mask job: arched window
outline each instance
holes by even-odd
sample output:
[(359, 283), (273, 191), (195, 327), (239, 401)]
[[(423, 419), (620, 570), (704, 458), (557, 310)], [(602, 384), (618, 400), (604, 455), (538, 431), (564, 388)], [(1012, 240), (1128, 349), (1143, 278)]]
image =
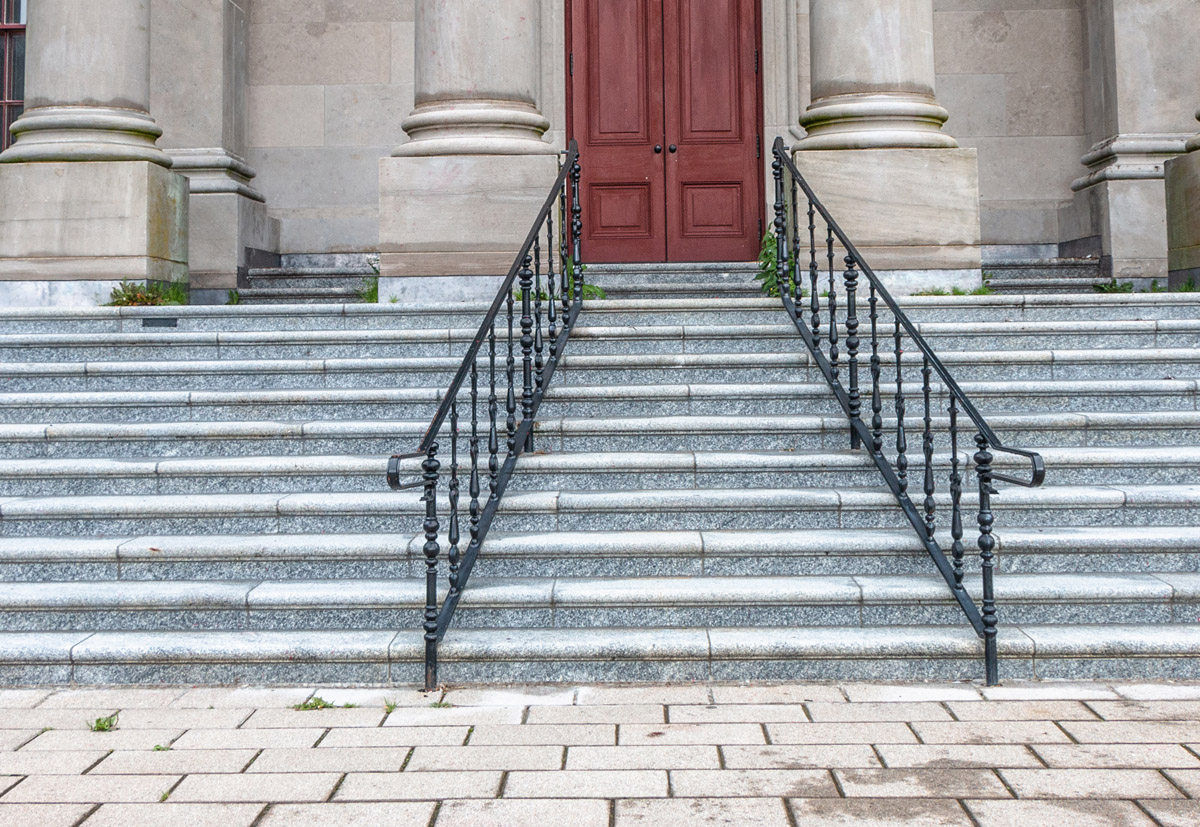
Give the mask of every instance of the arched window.
[(23, 111), (25, 66), (25, 27), (29, 0), (0, 0), (0, 151), (11, 143), (10, 126)]

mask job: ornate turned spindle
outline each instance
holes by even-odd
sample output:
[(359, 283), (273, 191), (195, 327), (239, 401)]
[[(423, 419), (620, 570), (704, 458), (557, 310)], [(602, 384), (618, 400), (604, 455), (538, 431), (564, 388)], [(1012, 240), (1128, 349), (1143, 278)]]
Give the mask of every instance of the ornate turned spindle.
[(936, 527), (935, 483), (933, 468), (933, 460), (934, 440), (932, 426), (931, 403), (931, 378), (932, 372), (929, 359), (927, 355), (923, 359), (922, 375), (923, 381), (924, 415), (923, 454), (925, 463), (923, 480), (925, 520), (927, 538), (933, 539)]
[[(533, 359), (532, 354), (534, 345), (532, 307), (533, 272), (530, 268), (531, 257), (526, 255), (518, 275), (521, 295), (520, 344), (522, 355), (522, 373), (521, 418), (523, 423), (532, 419), (533, 413), (534, 389)], [(530, 431), (526, 444), (522, 450), (532, 450), (532, 431)]]
[(829, 359), (832, 371), (833, 380), (837, 383), (839, 375), (839, 364), (837, 310), (837, 300), (835, 270), (834, 237), (832, 226), (827, 225), (828, 286), (828, 327)]
[(977, 433), (975, 438), (977, 451), (974, 457), (979, 485), (979, 505), (978, 522), (980, 533), (978, 544), (980, 551), (982, 571), (982, 606), (981, 611), (984, 628), (986, 677), (987, 686), (995, 685), (998, 680), (997, 619), (994, 590), (994, 555), (995, 539), (992, 533), (994, 520), (990, 500), (991, 495), (997, 493), (992, 486), (992, 455), (988, 449), (988, 439), (981, 433)]
[(509, 292), (506, 297), (507, 315), (507, 346), (506, 369), (507, 390), (506, 399), (506, 419), (507, 449), (510, 454), (515, 451), (516, 414), (515, 375), (514, 302), (513, 294)]
[(582, 254), (582, 243), (581, 239), (583, 230), (580, 181), (581, 177), (581, 167), (577, 155), (570, 172), (572, 196), (572, 259), (574, 286), (574, 301), (581, 304), (583, 300), (583, 286), (584, 280)]
[(846, 328), (847, 336), (846, 340), (849, 387), (847, 395), (852, 423), (851, 434), (851, 449), (858, 449), (861, 444), (859, 432), (853, 426), (853, 422), (861, 419), (861, 396), (859, 386), (859, 362), (858, 358), (860, 342), (858, 334), (859, 325), (856, 294), (858, 278), (855, 259), (848, 254), (844, 259), (846, 269), (843, 276), (846, 293)]
[(570, 311), (572, 296), (570, 277), (571, 269), (569, 265), (568, 238), (568, 222), (567, 187), (564, 185), (559, 194), (560, 223), (559, 232), (560, 278), (561, 285), (560, 296), (563, 324), (565, 328), (570, 318)]
[(790, 185), (790, 199), (792, 232), (791, 243), (790, 275), (793, 291), (793, 300), (797, 305), (796, 311), (798, 316), (802, 316), (802, 311), (798, 305), (802, 299), (803, 280), (800, 273), (800, 226), (798, 220), (798, 185), (795, 177), (789, 175)]
[(791, 294), (787, 283), (788, 275), (787, 262), (788, 258), (783, 175), (783, 163), (776, 154), (771, 166), (775, 184), (774, 220), (773, 226), (776, 254), (776, 284), (781, 296), (786, 297)]
[(897, 456), (895, 467), (901, 493), (906, 493), (908, 484), (907, 475), (908, 464), (907, 453), (907, 443), (904, 420), (906, 412), (901, 363), (902, 353), (901, 325), (898, 317), (895, 321), (894, 334), (894, 348), (896, 375), (896, 389), (895, 406), (897, 417)]
[(872, 418), (871, 422), (872, 438), (872, 452), (877, 455), (881, 453), (883, 448), (882, 429), (882, 401), (880, 388), (881, 364), (879, 353), (878, 320), (878, 298), (874, 283), (870, 283), (869, 290), (869, 299), (872, 354), (870, 360), (872, 384)]
[(477, 362), (472, 362), (470, 372), (471, 428), (469, 446), (470, 473), (469, 482), (469, 519), (470, 544), (475, 545), (479, 540), (479, 523), (481, 514), (480, 499), (481, 490), (479, 468), (478, 396), (478, 371)]
[(424, 487), (425, 518), (423, 524), (425, 540), (423, 551), (426, 561), (426, 598), (423, 619), (426, 670), (425, 681), (427, 691), (437, 686), (436, 654), (438, 617), (437, 596), (437, 568), (440, 549), (438, 544), (439, 522), (437, 518), (436, 493), (440, 463), (436, 458), (438, 443), (432, 443), (427, 450), (427, 455), (422, 464)]
[(536, 390), (541, 390), (543, 386), (544, 360), (544, 342), (542, 326), (542, 287), (540, 239), (535, 235), (533, 247), (534, 274), (533, 293), (533, 311), (534, 333), (533, 341), (534, 363), (534, 382)]
[[(548, 292), (547, 314), (549, 345), (549, 358), (552, 364), (557, 361), (557, 301), (557, 284), (554, 263), (555, 246), (554, 239), (554, 221), (553, 216), (554, 210), (550, 209), (547, 214), (546, 227), (547, 271), (546, 281)], [(542, 387), (541, 380), (538, 387)]]
[(451, 461), (450, 478), (448, 488), (449, 516), (448, 541), (449, 582), (451, 590), (457, 590), (460, 555), (459, 543), (460, 539), (459, 508), (458, 443), (459, 429), (457, 403), (457, 399), (451, 402), (450, 417)]
[(495, 326), (494, 321), (488, 332), (489, 362), (489, 386), (488, 409), (489, 420), (488, 451), (489, 499), (495, 499), (498, 495), (498, 475), (499, 467), (498, 454), (499, 450), (498, 421), (498, 403), (496, 379), (497, 353)]
[(957, 399), (952, 393), (950, 397), (949, 414), (949, 426), (951, 441), (951, 474), (950, 479), (951, 501), (951, 522), (952, 552), (955, 586), (960, 591), (963, 587), (964, 567), (963, 526), (961, 513), (962, 477), (960, 470), (960, 460), (958, 452)]
[(817, 251), (815, 231), (816, 227), (815, 218), (816, 212), (813, 200), (808, 198), (808, 212), (810, 248), (810, 261), (809, 266), (811, 325), (814, 340), (819, 342), (820, 334), (820, 310), (818, 285), (819, 267), (817, 257)]

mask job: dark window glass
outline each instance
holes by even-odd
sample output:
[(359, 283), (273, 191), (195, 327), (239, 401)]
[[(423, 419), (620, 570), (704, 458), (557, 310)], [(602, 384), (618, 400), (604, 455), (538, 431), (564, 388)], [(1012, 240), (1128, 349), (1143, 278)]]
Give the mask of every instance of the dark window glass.
[(11, 65), (11, 81), (9, 85), (9, 99), (19, 101), (24, 99), (25, 57), (25, 36), (23, 32), (12, 35), (11, 43), (12, 60)]

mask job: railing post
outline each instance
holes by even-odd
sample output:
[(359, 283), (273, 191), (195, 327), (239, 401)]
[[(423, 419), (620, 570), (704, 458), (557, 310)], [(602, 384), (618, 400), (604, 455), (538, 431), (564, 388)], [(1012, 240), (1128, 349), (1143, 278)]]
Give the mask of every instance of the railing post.
[(955, 586), (957, 590), (963, 589), (964, 569), (964, 547), (962, 541), (964, 532), (961, 511), (961, 502), (963, 477), (960, 471), (960, 465), (957, 417), (958, 413), (957, 398), (951, 393), (949, 408), (949, 426), (951, 441), (951, 474), (950, 478), (951, 498), (951, 518), (952, 558)]
[(861, 439), (858, 431), (853, 424), (861, 419), (861, 396), (859, 388), (859, 365), (858, 354), (860, 342), (858, 335), (859, 322), (857, 317), (856, 292), (858, 275), (855, 259), (848, 254), (844, 259), (846, 266), (844, 281), (846, 292), (847, 319), (846, 324), (847, 336), (846, 340), (849, 388), (847, 393), (850, 411), (851, 425), (851, 449), (858, 449), (861, 445)]
[(581, 189), (580, 185), (581, 173), (581, 167), (577, 154), (570, 173), (572, 196), (572, 269), (574, 284), (574, 299), (576, 303), (583, 303), (583, 285), (584, 281), (582, 255), (582, 244), (581, 239), (583, 227), (582, 222)]
[(437, 636), (438, 618), (437, 595), (437, 571), (439, 551), (438, 537), (439, 523), (437, 518), (436, 493), (440, 463), (436, 458), (438, 443), (433, 443), (428, 447), (426, 459), (422, 463), (424, 486), (425, 519), (423, 525), (425, 540), (423, 551), (426, 561), (426, 598), (423, 624), (425, 647), (425, 687), (427, 691), (437, 687)]
[[(521, 317), (520, 321), (521, 333), (520, 343), (522, 355), (522, 393), (521, 397), (522, 423), (532, 419), (534, 394), (533, 379), (533, 360), (532, 355), (534, 343), (533, 330), (532, 305), (533, 274), (530, 268), (532, 258), (526, 254), (518, 275), (521, 295)], [(522, 450), (532, 450), (533, 440), (531, 429)]]
[(788, 259), (783, 171), (783, 164), (776, 152), (771, 166), (775, 185), (774, 219), (773, 225), (776, 253), (776, 282), (780, 296), (786, 299), (791, 295), (788, 284)]
[(990, 686), (998, 684), (997, 619), (994, 590), (994, 555), (995, 539), (992, 534), (994, 519), (991, 509), (990, 496), (996, 492), (992, 486), (992, 455), (988, 449), (988, 439), (981, 433), (976, 434), (977, 451), (974, 457), (979, 485), (979, 505), (978, 522), (980, 533), (978, 544), (981, 554), (982, 576), (982, 606), (981, 611), (984, 628), (986, 683)]

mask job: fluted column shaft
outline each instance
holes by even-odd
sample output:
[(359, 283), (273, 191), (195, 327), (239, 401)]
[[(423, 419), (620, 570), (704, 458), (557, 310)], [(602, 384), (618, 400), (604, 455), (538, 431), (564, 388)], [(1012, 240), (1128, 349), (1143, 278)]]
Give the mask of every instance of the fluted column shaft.
[(810, 0), (812, 102), (799, 120), (809, 133), (796, 149), (811, 150), (869, 148), (954, 148), (958, 142), (940, 130), (949, 115), (936, 101), (934, 85), (933, 0)]
[(170, 168), (171, 158), (154, 145), (161, 131), (149, 114), (150, 0), (40, 0), (30, 4), (28, 18), (26, 84), (26, 110), (13, 126), (15, 142), (0, 158), (6, 162), (60, 161), (148, 161)]
[(556, 150), (541, 139), (550, 124), (536, 107), (540, 70), (540, 3), (536, 0), (417, 0), (415, 30), (415, 108), (401, 125), (411, 140), (395, 149), (394, 156), (477, 154), (552, 154)]

